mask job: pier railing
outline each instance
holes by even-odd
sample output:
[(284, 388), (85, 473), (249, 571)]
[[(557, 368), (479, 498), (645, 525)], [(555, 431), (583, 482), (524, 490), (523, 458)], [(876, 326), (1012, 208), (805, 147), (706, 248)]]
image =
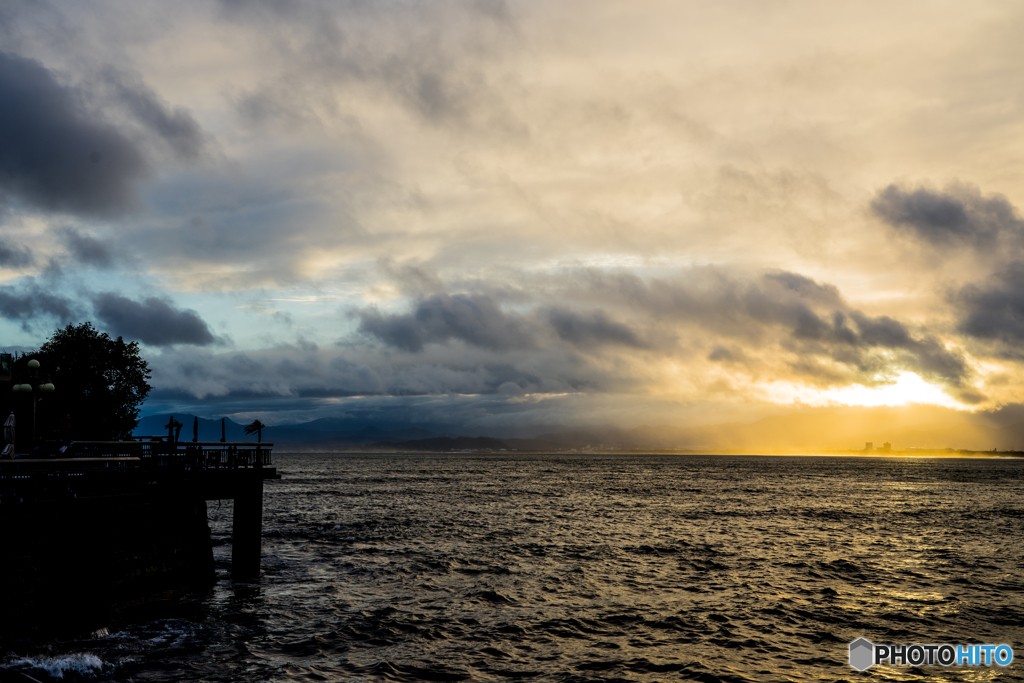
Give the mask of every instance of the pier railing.
[(170, 442), (155, 440), (151, 441), (73, 441), (64, 448), (51, 451), (48, 456), (11, 459), (0, 459), (0, 503), (59, 498), (78, 495), (112, 495), (131, 487), (133, 482), (152, 481), (155, 474), (159, 479), (186, 477), (193, 481), (231, 481), (240, 477), (276, 478), (276, 472), (272, 467), (272, 443), (233, 442)]
[(257, 468), (272, 465), (272, 443), (232, 442), (169, 442), (155, 441), (82, 441), (72, 442), (66, 454), (72, 457), (106, 458), (111, 457), (134, 457), (139, 459), (140, 466), (189, 470)]
[(271, 453), (273, 444), (232, 443), (228, 444), (218, 442), (206, 443), (194, 443), (186, 443), (183, 448), (170, 449), (157, 447), (150, 449), (150, 453), (142, 455), (143, 460), (154, 460), (157, 466), (163, 468), (178, 468), (192, 470), (256, 468), (272, 465)]
[(74, 441), (65, 447), (50, 452), (45, 456), (40, 455), (0, 460), (0, 475), (11, 471), (124, 469), (147, 468), (182, 470), (211, 470), (259, 468), (272, 465), (272, 443), (232, 442), (168, 442), (155, 440), (151, 441)]

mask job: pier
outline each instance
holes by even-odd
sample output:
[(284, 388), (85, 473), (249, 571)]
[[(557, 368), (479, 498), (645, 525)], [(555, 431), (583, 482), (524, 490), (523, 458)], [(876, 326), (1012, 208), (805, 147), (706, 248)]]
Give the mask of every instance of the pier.
[(147, 441), (79, 441), (41, 457), (0, 460), (0, 526), (3, 530), (4, 563), (0, 563), (0, 581), (14, 599), (5, 627), (20, 627), (27, 623), (44, 627), (48, 613), (81, 615), (83, 623), (96, 614), (125, 606), (143, 604), (153, 596), (166, 597), (176, 591), (210, 586), (215, 580), (207, 501), (233, 500), (231, 575), (234, 580), (251, 580), (260, 576), (263, 482), (280, 478), (272, 462), (272, 443), (234, 442), (177, 442), (155, 438)]
[(36, 505), (102, 497), (124, 497), (156, 493), (197, 501), (232, 499), (234, 503), (232, 561), (232, 577), (249, 579), (259, 574), (263, 481), (281, 478), (272, 464), (272, 443), (232, 442), (183, 442), (167, 443), (161, 440), (133, 441), (72, 442), (61, 457), (0, 460), (0, 510), (8, 510), (17, 505)]

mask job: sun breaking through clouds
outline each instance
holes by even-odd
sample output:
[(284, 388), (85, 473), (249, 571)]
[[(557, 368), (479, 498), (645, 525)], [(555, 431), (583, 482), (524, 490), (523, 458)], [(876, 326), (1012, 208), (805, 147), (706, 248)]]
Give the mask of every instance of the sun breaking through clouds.
[(209, 2), (0, 3), (0, 337), (7, 347), (35, 347), (57, 326), (86, 320), (140, 342), (155, 371), (149, 410), (251, 415), (276, 423), (368, 410), (411, 425), (438, 419), (473, 426), (669, 423), (683, 425), (757, 417), (805, 406), (931, 404), (964, 411), (1004, 411), (1022, 402), (1024, 319), (1024, 95), (1024, 48), (1017, 34), (1024, 9), (1009, 3), (663, 3), (448, 1), (436, 2)]

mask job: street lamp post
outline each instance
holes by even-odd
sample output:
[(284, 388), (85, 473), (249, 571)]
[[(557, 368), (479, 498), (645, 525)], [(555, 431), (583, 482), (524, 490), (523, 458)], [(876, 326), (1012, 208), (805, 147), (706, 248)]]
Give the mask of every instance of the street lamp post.
[(47, 380), (40, 378), (39, 373), (40, 364), (38, 360), (33, 359), (28, 362), (29, 375), (27, 381), (13, 385), (12, 391), (19, 393), (32, 393), (33, 420), (32, 439), (35, 442), (36, 434), (36, 406), (39, 393), (49, 394), (53, 392), (55, 388), (53, 384)]

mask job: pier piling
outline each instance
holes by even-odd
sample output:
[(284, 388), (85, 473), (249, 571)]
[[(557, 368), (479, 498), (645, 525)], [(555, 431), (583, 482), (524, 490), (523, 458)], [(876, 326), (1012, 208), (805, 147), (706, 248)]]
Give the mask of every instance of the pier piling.
[(237, 482), (234, 501), (232, 534), (233, 538), (231, 571), (233, 580), (257, 578), (260, 572), (263, 480), (262, 473), (258, 471), (248, 471), (245, 475), (257, 475), (243, 477)]

